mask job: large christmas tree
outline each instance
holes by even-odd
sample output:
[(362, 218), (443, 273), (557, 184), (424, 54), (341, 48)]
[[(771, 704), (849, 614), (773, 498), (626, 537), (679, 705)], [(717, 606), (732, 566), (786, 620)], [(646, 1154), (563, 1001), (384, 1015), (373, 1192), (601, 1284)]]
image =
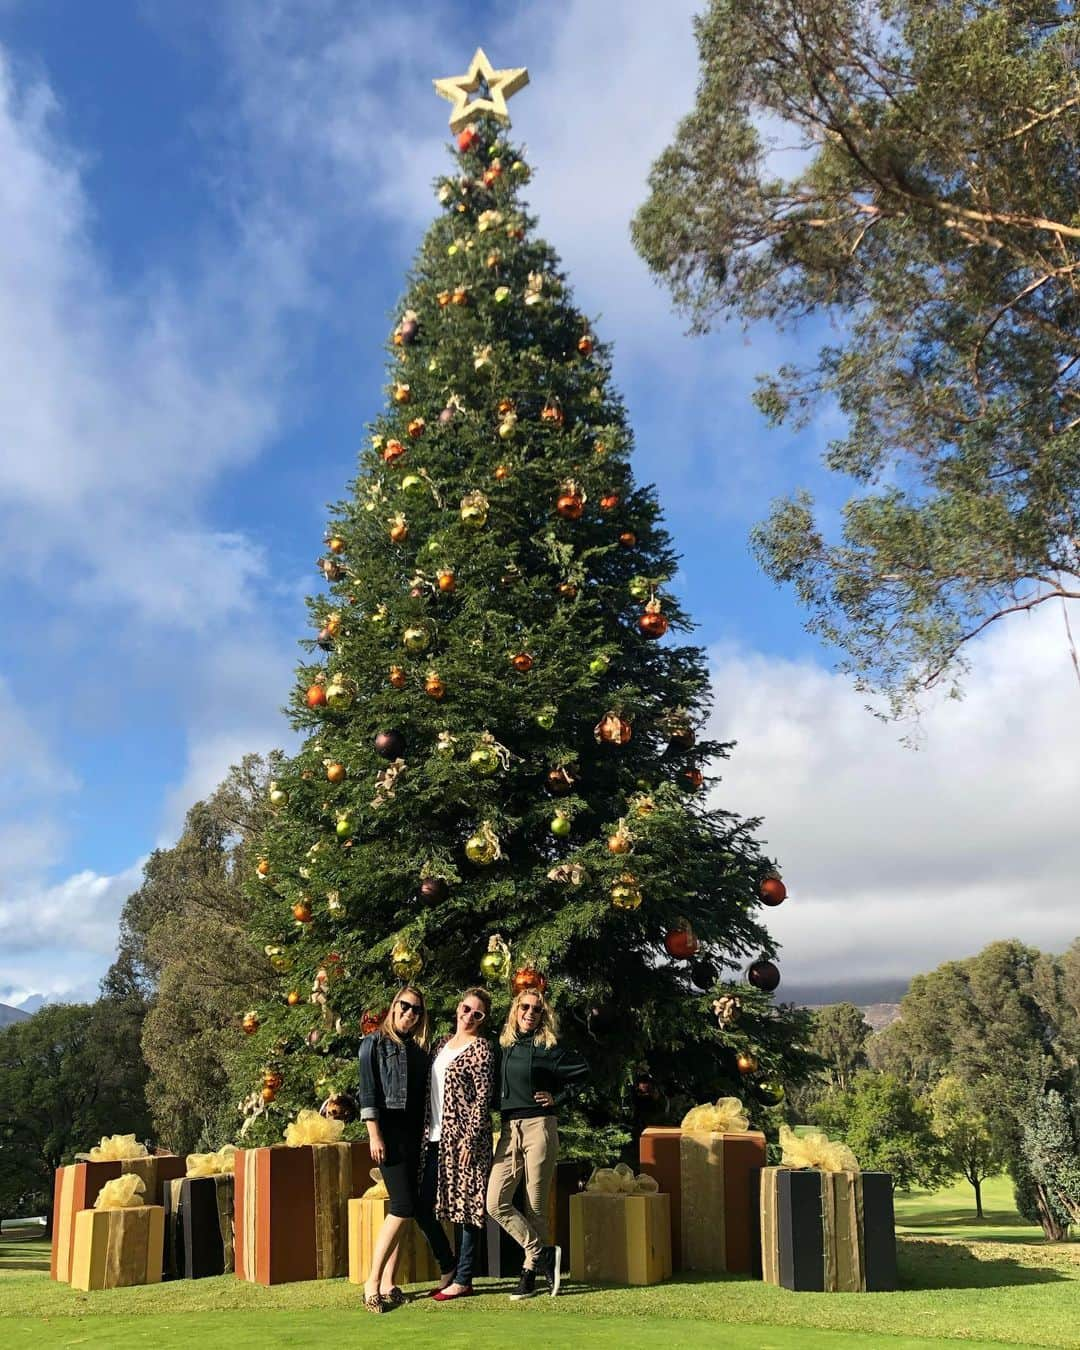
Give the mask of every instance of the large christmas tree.
[[(255, 937), (280, 981), (277, 997), (248, 1014), (236, 1066), (247, 1140), (275, 1141), (297, 1108), (325, 1103), (348, 1114), (360, 1034), (371, 1029), (403, 977), (418, 981), (441, 1020), (465, 986), (484, 980), (493, 994), (495, 1032), (517, 983), (545, 980), (570, 1039), (594, 1066), (596, 1085), (580, 1104), (594, 1150), (611, 1150), (605, 1127), (632, 1124), (633, 1105), (698, 1101), (736, 1090), (766, 1105), (779, 1095), (774, 1083), (799, 1062), (798, 1021), (741, 978), (746, 962), (773, 954), (755, 910), (784, 892), (752, 836), (757, 824), (708, 804), (709, 773), (728, 747), (700, 738), (709, 698), (704, 651), (677, 638), (692, 626), (668, 586), (678, 564), (652, 489), (633, 481), (630, 429), (610, 376), (610, 352), (575, 306), (554, 250), (536, 235), (520, 194), (532, 171), (505, 135), (502, 100), (525, 72), (491, 72), (479, 55), (468, 77), (440, 84), (457, 98), (453, 171), (436, 183), (441, 212), (423, 239), (392, 336), (387, 407), (373, 425), (350, 496), (334, 509), (320, 566), (327, 588), (309, 602), (314, 631), (292, 700), (292, 718), (308, 737), (271, 789), (275, 816), (258, 860)], [(766, 961), (754, 974), (768, 988), (776, 970)], [(488, 76), (479, 101), (464, 100)]]

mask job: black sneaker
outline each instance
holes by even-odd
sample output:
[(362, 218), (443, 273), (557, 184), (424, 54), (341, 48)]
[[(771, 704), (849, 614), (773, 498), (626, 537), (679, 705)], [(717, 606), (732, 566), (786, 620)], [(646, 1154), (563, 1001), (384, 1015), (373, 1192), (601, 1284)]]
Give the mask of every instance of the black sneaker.
[(549, 1246), (541, 1249), (538, 1267), (548, 1285), (551, 1297), (558, 1295), (561, 1283), (561, 1246)]
[(537, 1292), (535, 1287), (536, 1273), (535, 1269), (523, 1269), (521, 1273), (516, 1291), (509, 1296), (511, 1300), (520, 1300), (533, 1297)]

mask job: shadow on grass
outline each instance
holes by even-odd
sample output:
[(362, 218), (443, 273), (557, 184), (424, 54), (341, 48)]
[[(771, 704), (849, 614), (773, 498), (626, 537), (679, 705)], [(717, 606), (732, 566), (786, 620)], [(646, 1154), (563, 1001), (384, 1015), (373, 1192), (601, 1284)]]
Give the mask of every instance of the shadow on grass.
[(968, 1244), (955, 1240), (939, 1242), (909, 1238), (898, 1243), (898, 1263), (899, 1285), (900, 1289), (934, 1289), (991, 1288), (1069, 1282), (1069, 1276), (1056, 1269), (1024, 1263), (1006, 1256), (989, 1259), (975, 1254)]
[(50, 1243), (44, 1239), (39, 1231), (28, 1232), (26, 1236), (14, 1236), (9, 1233), (0, 1241), (0, 1272), (19, 1270), (26, 1270), (47, 1272), (50, 1264)]

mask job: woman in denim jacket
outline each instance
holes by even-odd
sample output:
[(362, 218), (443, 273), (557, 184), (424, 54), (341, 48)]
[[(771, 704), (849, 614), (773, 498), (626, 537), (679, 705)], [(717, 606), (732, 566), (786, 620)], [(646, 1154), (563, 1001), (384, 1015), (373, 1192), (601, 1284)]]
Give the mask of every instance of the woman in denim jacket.
[(366, 1122), (373, 1163), (379, 1166), (389, 1196), (388, 1213), (379, 1232), (365, 1286), (365, 1307), (376, 1314), (407, 1301), (393, 1281), (398, 1242), (406, 1219), (416, 1218), (448, 1283), (456, 1263), (446, 1234), (435, 1218), (431, 1199), (420, 1194), (429, 1085), (428, 1018), (423, 993), (409, 985), (399, 991), (379, 1029), (363, 1039), (359, 1054), (361, 1119)]

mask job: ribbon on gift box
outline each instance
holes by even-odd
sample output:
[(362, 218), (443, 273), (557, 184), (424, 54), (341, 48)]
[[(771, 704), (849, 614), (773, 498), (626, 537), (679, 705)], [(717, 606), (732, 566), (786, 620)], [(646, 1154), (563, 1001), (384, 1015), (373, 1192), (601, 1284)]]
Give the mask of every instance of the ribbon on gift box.
[(229, 1143), (214, 1152), (188, 1154), (186, 1160), (186, 1176), (190, 1178), (202, 1178), (235, 1173), (237, 1148)]
[(288, 1125), (284, 1136), (286, 1145), (292, 1147), (298, 1147), (307, 1145), (334, 1144), (340, 1143), (344, 1128), (344, 1121), (330, 1119), (311, 1109), (301, 1109), (295, 1121)]
[(364, 1191), (362, 1198), (369, 1199), (377, 1199), (388, 1198), (388, 1191), (379, 1168), (373, 1168), (368, 1172), (373, 1184)]
[(111, 1136), (103, 1136), (99, 1145), (93, 1147), (87, 1152), (76, 1153), (75, 1157), (77, 1161), (103, 1162), (112, 1161), (123, 1161), (149, 1157), (148, 1151), (143, 1144), (137, 1142), (134, 1134), (115, 1134)]
[(593, 1194), (618, 1196), (627, 1195), (656, 1194), (659, 1190), (659, 1184), (654, 1178), (645, 1174), (635, 1174), (628, 1165), (621, 1163), (614, 1168), (599, 1168), (594, 1170), (586, 1185), (586, 1191)]
[(705, 1103), (692, 1108), (682, 1120), (681, 1127), (684, 1131), (716, 1133), (743, 1133), (749, 1131), (749, 1122), (740, 1099), (733, 1097), (721, 1097), (714, 1103)]
[(822, 1131), (811, 1131), (797, 1136), (787, 1125), (780, 1125), (779, 1140), (782, 1151), (781, 1166), (793, 1169), (816, 1169), (826, 1172), (860, 1172), (860, 1166), (852, 1150), (844, 1143), (831, 1141)]
[(104, 1183), (95, 1200), (94, 1208), (101, 1210), (115, 1210), (136, 1207), (145, 1205), (145, 1184), (142, 1177), (135, 1173), (125, 1173)]

